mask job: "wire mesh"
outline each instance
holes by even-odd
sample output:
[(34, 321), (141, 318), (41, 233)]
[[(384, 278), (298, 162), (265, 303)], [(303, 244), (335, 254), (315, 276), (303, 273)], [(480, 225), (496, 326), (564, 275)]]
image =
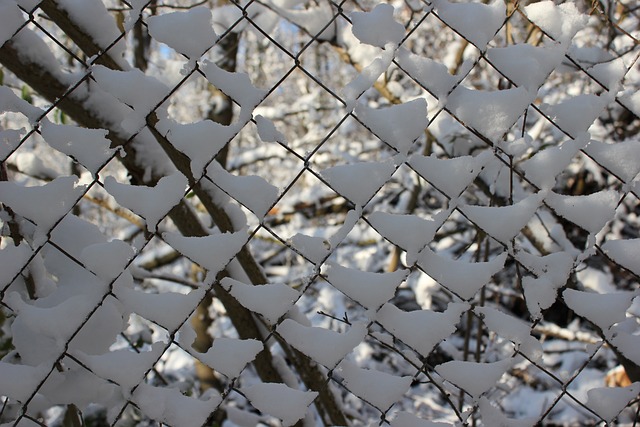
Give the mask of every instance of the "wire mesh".
[[(19, 10), (19, 18), (0, 50), (4, 71), (2, 173), (3, 232), (1, 300), (4, 348), (1, 366), (3, 405), (0, 420), (7, 425), (132, 425), (295, 424), (412, 425), (412, 418), (468, 425), (554, 424), (638, 422), (638, 388), (630, 384), (637, 369), (637, 321), (638, 263), (626, 251), (637, 250), (638, 174), (637, 161), (638, 9), (621, 1), (578, 4), (589, 17), (566, 41), (573, 4), (555, 5), (561, 28), (539, 21), (524, 2), (458, 4), (441, 1), (396, 3), (392, 19), (405, 29), (396, 45), (364, 48), (350, 33), (358, 12), (383, 13), (368, 2), (318, 2), (304, 6), (253, 0), (245, 3), (133, 2), (79, 4), (46, 0), (39, 2), (8, 2), (7, 13)], [(192, 40), (177, 50), (149, 22), (165, 16), (202, 11), (211, 5), (217, 35), (212, 41)], [(607, 300), (618, 313), (609, 322), (570, 303), (585, 290), (629, 292)], [(412, 109), (396, 110), (426, 99), (427, 123), (403, 147), (404, 129), (414, 127)], [(298, 337), (321, 331), (345, 347), (320, 350)], [(614, 381), (616, 396), (604, 392), (604, 372), (620, 363), (629, 377)], [(530, 61), (539, 45), (562, 54), (552, 68)], [(171, 31), (200, 35), (195, 13)], [(524, 45), (531, 48), (510, 64), (498, 49)], [(99, 159), (79, 146), (90, 142), (100, 147)], [(605, 245), (619, 240), (629, 242), (622, 254)], [(121, 186), (126, 179), (137, 188), (132, 201)], [(519, 105), (506, 95), (536, 93)], [(196, 150), (183, 137), (202, 136)], [(476, 14), (483, 26), (459, 18)], [(110, 27), (91, 28), (89, 16)], [(71, 121), (91, 131), (73, 133)], [(573, 213), (582, 206), (595, 211), (589, 215)], [(376, 73), (374, 59), (389, 61)], [(370, 75), (368, 85), (349, 85)], [(271, 393), (287, 402), (269, 402)]]

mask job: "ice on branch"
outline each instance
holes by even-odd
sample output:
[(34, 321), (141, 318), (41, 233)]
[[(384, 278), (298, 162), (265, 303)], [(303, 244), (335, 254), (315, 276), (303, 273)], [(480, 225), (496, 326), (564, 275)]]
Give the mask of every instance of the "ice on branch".
[(112, 175), (105, 178), (104, 185), (105, 190), (114, 197), (119, 204), (129, 209), (138, 215), (145, 219), (148, 232), (155, 232), (158, 224), (168, 213), (174, 206), (178, 204), (184, 195), (187, 187), (188, 181), (180, 172), (177, 171), (172, 174), (163, 177), (158, 181), (154, 187), (138, 186), (119, 183)]
[(366, 272), (355, 269), (343, 267), (334, 263), (330, 263), (326, 272), (327, 280), (336, 288), (368, 309), (376, 310), (394, 296), (396, 288), (405, 280), (409, 273), (408, 270), (401, 269), (388, 273), (382, 273)]
[(388, 303), (379, 310), (376, 319), (384, 328), (425, 357), (434, 349), (437, 344), (455, 332), (461, 316), (470, 306), (466, 303), (449, 303), (445, 312), (437, 312), (429, 310), (418, 310), (406, 312)]
[[(404, 155), (408, 154), (413, 142), (421, 136), (429, 123), (427, 116), (427, 104), (423, 97), (406, 103), (378, 109), (373, 109), (361, 104), (357, 105), (355, 109), (357, 116), (369, 128), (383, 141)], [(390, 127), (388, 123), (395, 123)]]
[(280, 383), (260, 383), (247, 387), (243, 387), (241, 390), (255, 408), (261, 411), (274, 416), (282, 420), (284, 427), (289, 427), (305, 416), (309, 406), (317, 396), (318, 392), (296, 390)]
[(404, 376), (400, 377), (383, 372), (371, 369), (363, 369), (352, 363), (345, 360), (341, 362), (337, 370), (337, 374), (342, 377), (342, 384), (353, 393), (371, 404), (380, 410), (385, 411), (398, 401), (411, 386), (412, 380), (412, 376)]
[(276, 329), (279, 335), (288, 343), (304, 354), (328, 368), (332, 369), (365, 338), (367, 331), (366, 324), (360, 322), (352, 324), (348, 331), (341, 333), (319, 327), (304, 326), (292, 319), (285, 319)]
[(259, 285), (249, 285), (230, 278), (225, 278), (220, 281), (221, 286), (225, 289), (245, 307), (253, 312), (260, 314), (271, 324), (275, 325), (279, 318), (281, 317), (291, 309), (295, 301), (300, 297), (300, 293), (296, 290), (284, 284), (274, 283)]
[(150, 35), (156, 40), (169, 46), (178, 52), (195, 61), (217, 42), (218, 37), (213, 29), (211, 8), (205, 7), (195, 7), (186, 11), (181, 11), (173, 12), (147, 18), (147, 23)]
[[(481, 3), (453, 3), (446, 0), (434, 0), (433, 2), (440, 18), (478, 48), (483, 51), (486, 46), (503, 24), (506, 18), (506, 8), (505, 3), (501, 0), (495, 0), (490, 4), (486, 5)], [(477, 24), (482, 21), (482, 25)]]
[(444, 363), (435, 367), (436, 372), (448, 381), (459, 387), (465, 391), (476, 401), (486, 392), (494, 386), (511, 366), (513, 362), (512, 359), (505, 359), (500, 361), (491, 363), (484, 363), (456, 360)]

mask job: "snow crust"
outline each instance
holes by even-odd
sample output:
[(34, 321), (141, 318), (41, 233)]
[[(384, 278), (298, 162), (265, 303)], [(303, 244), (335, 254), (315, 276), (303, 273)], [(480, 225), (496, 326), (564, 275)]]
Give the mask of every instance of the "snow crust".
[(300, 297), (300, 293), (296, 290), (284, 284), (277, 283), (273, 283), (261, 285), (249, 285), (230, 278), (223, 278), (220, 283), (225, 289), (245, 307), (254, 312), (261, 314), (270, 324), (275, 325), (279, 318), (288, 312), (292, 307), (295, 301)]
[(409, 270), (399, 269), (393, 272), (385, 273), (378, 273), (361, 271), (357, 269), (343, 267), (335, 263), (329, 263), (327, 271), (325, 273), (329, 282), (336, 288), (368, 309), (376, 310), (393, 297), (396, 289), (406, 278), (409, 274)]
[(341, 333), (318, 327), (305, 326), (291, 319), (285, 319), (276, 329), (279, 335), (288, 343), (317, 362), (331, 369), (335, 368), (337, 364), (361, 342), (365, 337), (367, 333), (367, 324), (360, 322), (354, 323), (345, 333)]
[(502, 376), (511, 366), (513, 362), (511, 358), (491, 363), (482, 363), (456, 360), (447, 362), (439, 365), (435, 367), (436, 372), (448, 381), (454, 384), (469, 393), (474, 401), (477, 401), (481, 396), (495, 385)]
[(322, 170), (320, 174), (338, 193), (351, 201), (359, 207), (363, 207), (395, 172), (395, 167), (393, 159), (379, 162), (361, 162), (352, 164), (335, 166)]
[(409, 159), (408, 163), (423, 177), (446, 195), (452, 198), (458, 197), (464, 190), (475, 178), (489, 161), (493, 159), (492, 153), (485, 151), (475, 157), (471, 156), (462, 156), (449, 159), (440, 159), (433, 155), (428, 157), (417, 154), (412, 155)]
[(211, 390), (207, 391), (201, 398), (197, 399), (183, 395), (178, 388), (162, 388), (143, 383), (136, 390), (132, 399), (140, 408), (143, 412), (154, 419), (169, 425), (191, 427), (197, 427), (203, 425), (206, 421), (212, 409), (219, 405), (222, 399), (217, 393)]
[(363, 43), (378, 47), (383, 48), (388, 44), (393, 44), (398, 45), (403, 38), (405, 33), (403, 25), (395, 21), (393, 17), (394, 8), (391, 4), (379, 3), (371, 12), (353, 12), (350, 17), (353, 23), (352, 30), (353, 34)]
[(478, 262), (476, 263), (459, 260), (454, 260), (435, 253), (429, 247), (425, 247), (420, 254), (420, 259), (418, 263), (428, 275), (445, 287), (460, 296), (463, 300), (467, 300), (473, 297), (475, 293), (490, 281), (492, 276), (502, 269), (508, 253), (505, 252), (488, 262)]
[(388, 303), (379, 310), (376, 319), (381, 325), (395, 336), (424, 356), (428, 355), (438, 343), (445, 339), (455, 332), (461, 315), (471, 307), (466, 303), (449, 303), (446, 311), (441, 313), (429, 310), (420, 310), (405, 312), (393, 305)]
[[(481, 50), (484, 50), (486, 46), (501, 26), (506, 18), (506, 7), (503, 1), (495, 0), (491, 3), (487, 5), (480, 3), (455, 3), (444, 0), (434, 0), (434, 4), (437, 12), (441, 19)], [(482, 21), (482, 25), (477, 24)]]
[(313, 391), (303, 391), (292, 389), (281, 383), (260, 383), (254, 385), (242, 388), (242, 391), (254, 407), (263, 412), (265, 412), (282, 420), (283, 426), (287, 427), (292, 425), (305, 416), (308, 407), (313, 401), (317, 397), (318, 393)]
[(156, 40), (169, 46), (178, 52), (183, 54), (191, 60), (195, 60), (201, 56), (218, 41), (218, 37), (213, 29), (211, 9), (203, 6), (198, 6), (185, 11), (177, 11), (147, 18), (147, 23), (150, 35)]
[(594, 234), (601, 230), (610, 219), (614, 217), (615, 213), (615, 209), (619, 200), (619, 196), (617, 192), (613, 190), (604, 190), (599, 192), (583, 196), (565, 196), (549, 192), (544, 201), (561, 216), (569, 220), (582, 228), (588, 232)]
[[(369, 108), (362, 104), (358, 104), (355, 109), (356, 114), (363, 122), (368, 127), (379, 137), (385, 142), (396, 149), (399, 153), (407, 155), (414, 141), (420, 137), (429, 123), (427, 116), (427, 104), (423, 97), (417, 99), (401, 104), (379, 109), (375, 109)], [(388, 123), (393, 123), (393, 126), (389, 126)]]
[(104, 187), (107, 192), (113, 196), (120, 205), (124, 206), (145, 219), (147, 230), (150, 232), (155, 232), (159, 222), (164, 218), (173, 207), (179, 203), (185, 193), (188, 182), (186, 178), (179, 172), (177, 171), (170, 175), (164, 176), (158, 181), (154, 187), (138, 186), (119, 183), (113, 176), (106, 176), (104, 183)]
[(412, 376), (404, 376), (400, 377), (376, 370), (360, 368), (353, 363), (345, 360), (338, 367), (337, 373), (343, 378), (342, 384), (355, 394), (370, 403), (377, 408), (384, 411), (396, 402), (401, 399), (404, 394), (410, 387), (412, 380)]
[(246, 228), (235, 232), (223, 233), (200, 237), (188, 237), (175, 233), (165, 232), (162, 236), (165, 241), (171, 246), (202, 267), (208, 270), (208, 274), (207, 278), (212, 280), (218, 272), (222, 270), (241, 249), (245, 245), (248, 238)]

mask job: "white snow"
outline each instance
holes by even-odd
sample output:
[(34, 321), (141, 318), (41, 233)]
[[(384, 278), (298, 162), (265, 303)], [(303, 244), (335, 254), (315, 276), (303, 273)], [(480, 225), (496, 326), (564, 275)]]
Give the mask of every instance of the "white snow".
[(352, 29), (353, 34), (363, 43), (378, 47), (383, 48), (390, 43), (395, 45), (399, 44), (404, 36), (405, 32), (404, 26), (393, 19), (394, 8), (391, 4), (379, 3), (374, 9), (369, 12), (353, 12), (350, 16), (353, 24)]
[(74, 24), (91, 37), (93, 41), (104, 51), (110, 46), (108, 54), (122, 69), (127, 69), (130, 67), (124, 59), (125, 45), (125, 38), (121, 39), (113, 46), (110, 45), (121, 35), (113, 15), (107, 9), (104, 3), (99, 0), (57, 0), (57, 4), (68, 14)]
[(544, 46), (535, 46), (525, 43), (498, 48), (491, 48), (487, 50), (486, 56), (496, 68), (518, 86), (523, 86), (530, 94), (535, 94), (552, 71), (561, 63), (564, 58), (564, 50), (561, 45), (555, 44)]
[(246, 228), (235, 232), (217, 234), (200, 237), (188, 237), (175, 233), (164, 232), (162, 236), (167, 243), (187, 257), (198, 264), (202, 267), (208, 270), (208, 278), (213, 279), (217, 273), (225, 267), (235, 256), (242, 248), (247, 241), (248, 237)]
[(260, 383), (240, 389), (256, 409), (274, 416), (282, 420), (284, 427), (289, 427), (305, 416), (309, 406), (313, 401), (317, 397), (318, 393), (313, 391), (303, 391), (292, 389), (281, 383)]
[(252, 339), (243, 340), (223, 337), (218, 337), (214, 339), (212, 347), (205, 353), (197, 353), (195, 350), (189, 351), (201, 361), (229, 378), (236, 378), (241, 372), (247, 364), (254, 360), (258, 353), (263, 350), (263, 345), (260, 341)]
[(488, 398), (482, 396), (478, 402), (478, 406), (483, 423), (487, 426), (506, 427), (531, 427), (535, 425), (537, 421), (536, 417), (519, 418), (517, 419), (507, 417), (502, 410), (494, 406)]
[(78, 350), (72, 353), (76, 357), (88, 367), (97, 375), (105, 379), (111, 380), (123, 387), (125, 394), (142, 381), (146, 372), (160, 357), (164, 350), (165, 344), (161, 342), (155, 342), (148, 351), (135, 352), (128, 349), (123, 349), (112, 351), (99, 355), (88, 355)]
[[(491, 3), (487, 5), (480, 3), (453, 3), (446, 0), (434, 0), (433, 3), (440, 18), (478, 48), (483, 51), (498, 30), (502, 25), (506, 18), (506, 7), (503, 1), (499, 0), (495, 0)], [(482, 22), (482, 26), (477, 24)]]
[(606, 92), (600, 95), (588, 94), (580, 94), (566, 99), (554, 105), (547, 105), (545, 104), (541, 106), (542, 111), (550, 117), (558, 127), (569, 134), (570, 136), (575, 137), (587, 131), (605, 108), (608, 103), (612, 101), (612, 94)]
[(395, 50), (393, 44), (388, 44), (386, 49), (380, 52), (378, 56), (368, 65), (350, 82), (341, 90), (346, 104), (346, 108), (349, 112), (355, 107), (356, 101), (362, 94), (373, 86), (376, 81), (389, 67), (394, 57)]
[(286, 137), (279, 131), (276, 128), (272, 121), (260, 115), (256, 115), (255, 118), (257, 130), (259, 136), (262, 141), (267, 142), (278, 142), (286, 145)]
[(174, 206), (178, 204), (184, 195), (188, 184), (187, 179), (179, 172), (177, 171), (170, 175), (164, 176), (158, 181), (154, 187), (131, 185), (120, 183), (112, 176), (107, 176), (104, 181), (104, 189), (115, 198), (118, 203), (145, 219), (148, 232), (155, 232), (158, 224), (168, 213)]
[(586, 403), (587, 407), (593, 410), (604, 419), (606, 423), (611, 423), (616, 416), (627, 406), (630, 401), (637, 397), (640, 392), (640, 382), (636, 382), (626, 387), (608, 387), (594, 388), (587, 391), (588, 398)]
[(628, 269), (636, 274), (640, 275), (640, 239), (628, 239), (624, 240), (610, 240), (604, 243), (601, 247), (605, 254), (615, 261), (617, 263)]
[(358, 206), (362, 208), (389, 179), (395, 171), (395, 167), (393, 159), (379, 162), (360, 162), (352, 164), (334, 166), (321, 171), (320, 174), (331, 186), (335, 191)]
[(0, 3), (0, 46), (7, 42), (24, 22), (24, 19), (21, 11), (16, 3), (11, 0), (6, 0)]
[(454, 260), (440, 255), (433, 252), (428, 246), (420, 254), (420, 258), (418, 265), (430, 276), (446, 288), (460, 296), (463, 300), (467, 300), (473, 297), (475, 293), (490, 281), (492, 276), (502, 269), (508, 253), (505, 252), (488, 262), (480, 262), (476, 263), (459, 260)]
[(491, 151), (484, 151), (476, 157), (468, 156), (462, 156), (449, 159), (440, 159), (433, 155), (428, 157), (417, 154), (412, 155), (408, 162), (420, 175), (438, 189), (451, 198), (457, 198), (464, 190), (475, 178), (479, 174), (482, 169), (493, 157)]
[(324, 237), (316, 236), (309, 236), (299, 233), (297, 233), (289, 239), (289, 243), (305, 257), (315, 264), (319, 264), (329, 255), (331, 247), (330, 243)]
[(449, 71), (445, 65), (430, 58), (424, 57), (414, 54), (402, 46), (397, 53), (396, 59), (401, 67), (414, 79), (440, 100), (444, 100), (446, 96), (453, 88), (458, 81), (458, 77), (450, 74)]
[(319, 327), (305, 326), (291, 319), (285, 319), (276, 330), (279, 335), (288, 343), (301, 352), (314, 360), (330, 369), (332, 369), (365, 338), (367, 331), (366, 323), (358, 322), (354, 323), (345, 333), (341, 333)]
[(176, 331), (204, 297), (205, 289), (196, 289), (187, 294), (172, 292), (154, 293), (142, 292), (123, 286), (119, 287), (115, 287), (115, 295), (129, 311), (133, 312), (166, 328), (170, 333)]
[(529, 333), (531, 332), (530, 325), (519, 319), (494, 308), (485, 306), (486, 307), (475, 307), (474, 310), (481, 317), (488, 328), (504, 338), (509, 340), (516, 344), (516, 348), (530, 359), (537, 362), (543, 355), (543, 351), (542, 344), (534, 337)]
[(538, 320), (542, 318), (542, 311), (552, 306), (557, 297), (557, 291), (559, 287), (554, 285), (547, 276), (534, 277), (526, 276), (522, 280), (522, 286), (527, 307), (530, 314), (533, 319)]
[(218, 38), (213, 29), (211, 9), (203, 6), (192, 8), (186, 11), (178, 11), (155, 16), (148, 17), (146, 21), (149, 29), (149, 34), (156, 40), (169, 46), (178, 52), (183, 54), (191, 60), (196, 60), (217, 42)]
[(593, 66), (586, 70), (587, 72), (605, 86), (606, 89), (611, 92), (617, 92), (622, 80), (627, 72), (627, 67), (624, 62), (623, 58), (618, 58), (616, 59), (600, 63)]
[(402, 377), (371, 369), (363, 369), (351, 362), (344, 360), (338, 367), (337, 372), (343, 379), (342, 384), (346, 387), (353, 393), (370, 403), (377, 408), (384, 411), (389, 408), (400, 399), (409, 388), (412, 382), (412, 376), (402, 376)]
[[(355, 111), (359, 119), (381, 139), (388, 144), (396, 149), (399, 153), (407, 155), (414, 141), (420, 137), (429, 123), (427, 116), (427, 104), (423, 97), (401, 104), (378, 109), (370, 108), (360, 103), (356, 106)], [(393, 122), (393, 126), (388, 125)]]
[(45, 119), (41, 123), (41, 133), (46, 142), (55, 149), (63, 153), (72, 157), (85, 167), (95, 176), (98, 172), (100, 167), (108, 161), (114, 155), (115, 150), (110, 148), (111, 141), (107, 138), (108, 131), (103, 129), (90, 129), (69, 125), (56, 125)]
[(428, 219), (413, 215), (396, 214), (379, 211), (375, 211), (368, 216), (368, 219), (371, 224), (381, 235), (407, 252), (406, 257), (406, 261), (409, 266), (416, 262), (419, 251), (432, 241), (437, 230), (448, 216), (448, 212), (442, 211), (435, 214), (433, 218)]
[(259, 176), (236, 176), (226, 171), (217, 161), (213, 161), (207, 168), (207, 176), (211, 178), (214, 183), (235, 199), (252, 211), (256, 216), (261, 221), (275, 202), (279, 194), (279, 189), (269, 183), (263, 178)]
[(564, 45), (568, 45), (577, 32), (585, 27), (588, 21), (588, 16), (580, 13), (574, 3), (570, 2), (555, 5), (553, 1), (549, 0), (539, 2), (530, 4), (524, 7), (524, 13), (530, 20), (550, 36)]
[(298, 291), (284, 284), (278, 283), (274, 283), (259, 285), (249, 285), (230, 278), (223, 278), (219, 284), (224, 288), (246, 308), (254, 312), (262, 315), (270, 324), (275, 325), (279, 318), (289, 311), (300, 295)]
[(599, 232), (615, 215), (615, 209), (619, 200), (619, 194), (613, 190), (604, 190), (599, 192), (583, 196), (565, 196), (550, 192), (546, 196), (545, 201), (555, 212), (566, 219), (571, 221), (591, 234)]
[[(57, 178), (52, 181), (41, 186), (26, 187), (5, 181), (0, 182), (0, 199), (2, 203), (8, 205), (18, 214), (31, 220), (40, 227), (42, 232), (48, 233), (56, 222), (69, 212), (77, 201), (86, 190), (86, 185), (78, 185), (78, 178), (74, 176), (66, 176)], [(41, 208), (46, 205), (46, 209)]]
[(397, 412), (390, 424), (392, 427), (453, 427), (453, 424), (442, 422), (435, 422), (423, 419), (417, 417), (413, 414), (405, 411)]
[(120, 240), (114, 240), (104, 243), (97, 243), (83, 247), (80, 258), (88, 269), (107, 282), (117, 277), (123, 270), (127, 263), (135, 254), (134, 249), (128, 244)]
[(458, 85), (448, 97), (447, 108), (466, 125), (471, 127), (493, 142), (499, 141), (502, 137), (514, 124), (524, 112), (533, 98), (523, 87), (494, 91), (474, 90)]
[[(317, 38), (318, 40), (327, 41), (332, 40), (336, 34), (336, 21), (332, 22), (333, 16), (333, 10), (330, 3), (320, 2), (303, 9), (297, 9), (280, 7), (280, 1), (270, 1), (270, 6), (280, 17), (284, 18), (303, 29), (310, 35)], [(266, 27), (260, 26), (264, 29)]]
[(379, 310), (376, 319), (384, 328), (425, 357), (432, 351), (439, 342), (445, 339), (455, 332), (461, 316), (470, 306), (466, 303), (449, 303), (446, 312), (436, 312), (429, 310), (420, 310), (405, 312), (393, 305), (388, 303)]
[(189, 157), (191, 161), (191, 169), (194, 179), (199, 179), (204, 173), (205, 165), (213, 159), (218, 153), (239, 131), (242, 123), (238, 123), (227, 126), (218, 123), (211, 120), (204, 120), (193, 123), (183, 124), (178, 123), (169, 118), (161, 118), (156, 125), (156, 129), (164, 135), (171, 143), (174, 147)]
[(497, 207), (464, 205), (462, 204), (458, 205), (458, 209), (490, 236), (499, 241), (510, 246), (511, 241), (529, 221), (533, 216), (540, 205), (545, 195), (544, 191), (529, 196), (513, 205)]
[(513, 361), (511, 358), (491, 363), (484, 363), (454, 360), (439, 365), (435, 367), (435, 371), (445, 379), (469, 393), (474, 401), (478, 400), (482, 394), (486, 392), (494, 386), (500, 379), (505, 372), (511, 367)]
[(602, 329), (606, 336), (611, 326), (618, 322), (622, 322), (626, 317), (626, 311), (631, 304), (633, 299), (637, 294), (633, 292), (621, 292), (602, 294), (594, 292), (580, 291), (572, 289), (565, 289), (563, 293), (563, 298), (568, 307), (570, 308), (577, 314), (584, 317)]
[(266, 97), (268, 91), (256, 88), (251, 82), (248, 74), (239, 72), (233, 73), (222, 69), (212, 62), (205, 60), (201, 68), (209, 82), (215, 86), (239, 104), (244, 112), (248, 110), (249, 114), (241, 115), (241, 119), (247, 120), (251, 118), (250, 112)]
[(521, 164), (521, 169), (524, 173), (526, 178), (539, 187), (545, 189), (551, 189), (555, 184), (556, 178), (570, 163), (579, 150), (585, 147), (589, 141), (589, 134), (583, 133), (578, 135), (575, 139), (571, 139), (559, 145), (548, 147), (538, 152), (532, 157)]
[(24, 364), (13, 364), (0, 361), (0, 388), (4, 396), (18, 401), (24, 403), (37, 388), (38, 384), (42, 381), (49, 372), (49, 368), (45, 363), (38, 366), (31, 366)]
[(20, 245), (16, 246), (11, 242), (7, 242), (6, 246), (0, 250), (0, 289), (4, 289), (25, 265), (32, 254), (30, 247), (25, 242), (21, 242)]
[(637, 176), (640, 171), (640, 145), (637, 140), (630, 139), (625, 141), (613, 143), (614, 144), (591, 140), (584, 150), (587, 154), (619, 177), (624, 183), (629, 183)]
[(155, 420), (174, 426), (189, 427), (197, 427), (204, 424), (214, 408), (215, 408), (221, 403), (222, 399), (217, 393), (211, 389), (206, 392), (199, 399), (183, 395), (178, 388), (164, 388), (156, 387), (142, 382), (133, 394), (132, 399), (144, 413)]
[(328, 264), (328, 268), (325, 273), (329, 282), (336, 288), (362, 305), (367, 309), (371, 309), (376, 310), (394, 296), (396, 288), (404, 281), (409, 273), (409, 270), (399, 269), (394, 272), (382, 273), (367, 272), (341, 266), (332, 262)]

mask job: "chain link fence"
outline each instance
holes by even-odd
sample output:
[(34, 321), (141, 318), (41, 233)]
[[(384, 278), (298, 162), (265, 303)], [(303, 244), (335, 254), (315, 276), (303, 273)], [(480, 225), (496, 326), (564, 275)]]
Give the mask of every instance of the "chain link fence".
[(640, 339), (638, 332), (638, 174), (640, 167), (638, 72), (639, 8), (633, 2), (613, 1), (564, 3), (536, 2), (451, 3), (445, 0), (393, 2), (210, 2), (11, 0), (0, 3), (0, 17), (2, 201), (0, 423), (13, 426), (146, 425), (570, 425), (637, 424)]

